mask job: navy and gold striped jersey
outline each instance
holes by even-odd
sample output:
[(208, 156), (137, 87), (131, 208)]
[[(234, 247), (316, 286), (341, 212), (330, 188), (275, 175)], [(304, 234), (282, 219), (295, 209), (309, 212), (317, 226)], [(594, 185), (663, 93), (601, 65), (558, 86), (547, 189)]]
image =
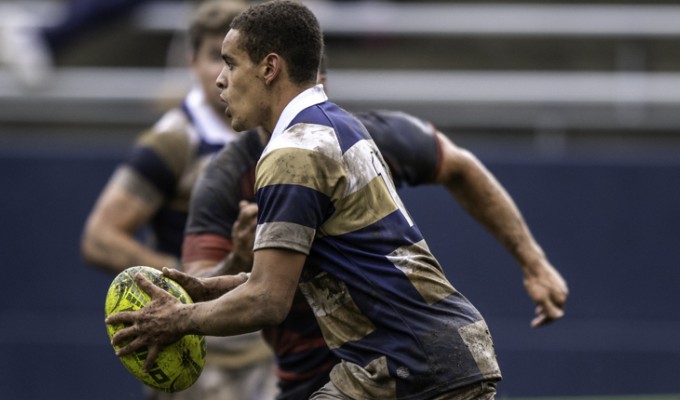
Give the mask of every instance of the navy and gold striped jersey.
[[(231, 231), (239, 211), (239, 200), (244, 199), (254, 201), (255, 166), (263, 150), (257, 130), (252, 130), (241, 134), (239, 138), (227, 146), (208, 164), (193, 193), (183, 252), (184, 262), (209, 259), (222, 260), (231, 250)], [(286, 320), (280, 325), (263, 329), (263, 334), (275, 353), (280, 392), (276, 399), (281, 400), (308, 399), (312, 393), (328, 382), (330, 370), (339, 361), (327, 348), (315, 318), (305, 299), (298, 291)], [(415, 186), (432, 182), (439, 172), (442, 154), (435, 128), (430, 123), (399, 111), (383, 110), (373, 110), (354, 114), (367, 129), (389, 167), (391, 176), (396, 186), (405, 185)]]
[(282, 132), (275, 131), (257, 166), (256, 179), (256, 198), (260, 210), (255, 248), (284, 248), (304, 253), (308, 257), (298, 286), (313, 310), (327, 345), (342, 361), (331, 371), (331, 381), (349, 397), (382, 399), (397, 398), (421, 399), (485, 379), (499, 379), (500, 375), (490, 334), (482, 317), (472, 304), (450, 284), (397, 194), (382, 156), (362, 124), (334, 104), (322, 100), (298, 112)]

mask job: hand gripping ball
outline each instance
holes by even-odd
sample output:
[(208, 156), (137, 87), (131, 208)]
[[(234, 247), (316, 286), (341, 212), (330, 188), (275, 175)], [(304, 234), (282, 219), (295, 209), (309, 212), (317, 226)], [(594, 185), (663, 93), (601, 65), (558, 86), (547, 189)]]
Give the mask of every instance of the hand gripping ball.
[[(195, 383), (201, 373), (205, 363), (206, 349), (205, 337), (198, 335), (186, 335), (178, 341), (162, 350), (150, 371), (146, 372), (143, 367), (147, 354), (146, 347), (131, 354), (119, 358), (127, 370), (140, 381), (149, 386), (165, 392), (176, 392), (186, 389)], [(151, 283), (165, 290), (185, 304), (193, 302), (185, 290), (176, 282), (162, 275), (161, 271), (145, 266), (133, 266), (118, 274), (108, 289), (105, 305), (105, 313), (106, 317), (122, 311), (133, 311), (138, 310), (150, 302), (150, 296), (137, 286), (133, 277), (140, 271)], [(119, 330), (123, 328), (122, 324), (115, 326), (106, 324), (109, 340)]]

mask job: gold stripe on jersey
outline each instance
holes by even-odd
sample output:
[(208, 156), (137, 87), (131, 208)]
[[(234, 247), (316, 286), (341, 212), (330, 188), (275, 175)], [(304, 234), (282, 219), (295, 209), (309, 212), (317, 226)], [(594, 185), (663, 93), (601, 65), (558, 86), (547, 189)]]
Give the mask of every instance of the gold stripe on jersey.
[(309, 250), (315, 235), (315, 229), (294, 223), (277, 221), (279, 222), (274, 222), (258, 224), (256, 228), (256, 241), (254, 246), (254, 250), (266, 248), (280, 248), (284, 247), (291, 250), (298, 251), (309, 256)]
[[(341, 195), (345, 185), (337, 183), (346, 174), (337, 159), (333, 159), (317, 151), (294, 147), (276, 150), (285, 151), (285, 157), (272, 156), (271, 150), (264, 155), (257, 166), (257, 175), (256, 187), (259, 189), (265, 186), (270, 186), (279, 184), (298, 185), (310, 188), (320, 192), (331, 198), (334, 196)], [(325, 173), (310, 172), (310, 168), (321, 169)]]
[(498, 376), (499, 372), (491, 336), (486, 323), (483, 319), (462, 327), (458, 329), (459, 334), (475, 361), (482, 375), (489, 377), (492, 376)]
[(300, 290), (304, 295), (315, 314), (327, 345), (331, 349), (338, 348), (347, 342), (359, 340), (371, 333), (376, 329), (370, 320), (361, 312), (351, 296), (345, 283), (330, 277), (326, 272), (322, 272), (313, 278), (299, 284)]
[[(297, 184), (319, 191), (332, 198), (335, 193), (328, 193), (329, 189), (337, 190), (336, 185), (338, 178), (344, 175), (341, 163), (342, 156), (333, 128), (327, 126), (311, 124), (296, 124), (269, 142), (257, 165), (255, 188), (283, 183), (288, 184)], [(276, 163), (268, 156), (271, 153), (285, 148), (286, 157), (274, 157)], [(327, 182), (309, 181), (309, 176), (326, 176)], [(310, 167), (323, 170), (324, 174), (311, 173)]]
[(338, 199), (335, 204), (336, 212), (322, 227), (320, 232), (324, 235), (333, 236), (348, 233), (368, 226), (379, 221), (395, 211), (397, 207), (385, 185), (385, 183), (381, 177), (376, 177), (353, 193), (341, 199)]
[(150, 148), (160, 156), (175, 176), (178, 177), (182, 174), (192, 155), (193, 148), (194, 149), (187, 134), (179, 127), (177, 131), (160, 131), (151, 130), (142, 135), (139, 139), (138, 144)]
[(444, 299), (456, 291), (455, 289), (446, 278), (441, 267), (436, 260), (431, 254), (425, 241), (422, 240), (409, 246), (402, 246), (386, 256), (396, 267), (402, 271), (427, 303), (431, 305)]
[[(330, 377), (333, 382), (343, 382), (343, 394), (353, 399), (358, 399), (365, 398), (387, 400), (396, 399), (396, 382), (394, 378), (390, 376), (387, 364), (387, 358), (383, 356), (373, 360), (367, 365), (363, 367), (347, 361), (342, 361), (330, 372)], [(396, 372), (398, 373), (407, 374), (408, 370), (403, 367)]]

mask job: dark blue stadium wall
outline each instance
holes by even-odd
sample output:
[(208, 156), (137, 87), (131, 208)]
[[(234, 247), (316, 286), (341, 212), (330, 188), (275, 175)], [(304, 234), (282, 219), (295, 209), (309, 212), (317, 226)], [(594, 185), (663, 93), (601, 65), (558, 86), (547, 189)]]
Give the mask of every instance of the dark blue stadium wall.
[[(402, 190), (404, 200), (455, 286), (472, 300), (488, 319), (505, 378), (499, 386), (499, 397), (558, 395), (580, 395), (680, 393), (680, 316), (677, 290), (680, 285), (680, 159), (668, 162), (632, 162), (544, 161), (525, 158), (521, 162), (482, 158), (516, 200), (545, 251), (570, 283), (571, 295), (565, 320), (540, 330), (529, 329), (533, 307), (524, 292), (518, 267), (504, 249), (457, 206), (443, 189), (435, 187)], [(62, 399), (141, 399), (141, 386), (128, 374), (110, 349), (103, 321), (103, 300), (112, 276), (85, 266), (79, 256), (79, 240), (84, 220), (122, 152), (74, 148), (63, 151), (29, 152), (0, 147), (0, 178), (2, 219), (0, 241), (3, 266), (0, 342), (0, 398), (9, 400)]]

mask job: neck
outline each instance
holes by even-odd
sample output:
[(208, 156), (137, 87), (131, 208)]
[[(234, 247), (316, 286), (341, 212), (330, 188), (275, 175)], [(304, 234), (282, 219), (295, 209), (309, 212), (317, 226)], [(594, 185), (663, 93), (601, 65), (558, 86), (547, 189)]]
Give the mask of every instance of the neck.
[(271, 117), (269, 121), (262, 126), (266, 132), (268, 132), (267, 140), (268, 140), (286, 106), (297, 96), (304, 91), (314, 86), (314, 83), (309, 84), (297, 85), (287, 82), (287, 84), (283, 85), (272, 91), (272, 98), (277, 100), (272, 104), (271, 113)]
[(258, 127), (257, 130), (260, 141), (263, 147), (266, 146), (271, 138), (271, 131), (267, 131), (262, 127)]

